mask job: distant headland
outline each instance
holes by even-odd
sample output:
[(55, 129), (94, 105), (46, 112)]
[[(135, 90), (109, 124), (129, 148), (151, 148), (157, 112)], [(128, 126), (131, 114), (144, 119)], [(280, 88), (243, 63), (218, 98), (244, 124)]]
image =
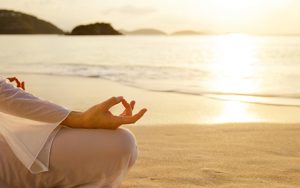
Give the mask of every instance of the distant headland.
[(11, 10), (0, 9), (0, 34), (54, 34), (77, 35), (162, 35), (160, 36), (167, 35), (203, 35), (209, 33), (200, 32), (189, 30), (185, 30), (176, 32), (169, 34), (163, 31), (156, 29), (151, 28), (147, 28), (139, 29), (131, 31), (120, 29), (122, 30), (117, 30), (113, 28), (113, 26), (109, 23), (98, 23), (100, 22), (89, 24), (76, 26), (71, 32), (64, 31), (53, 24), (47, 21), (41, 19), (35, 16), (20, 12)]
[(10, 10), (6, 10), (0, 9), (0, 34), (63, 34), (64, 32), (60, 29), (54, 25), (49, 22), (40, 19), (34, 16), (15, 11)]

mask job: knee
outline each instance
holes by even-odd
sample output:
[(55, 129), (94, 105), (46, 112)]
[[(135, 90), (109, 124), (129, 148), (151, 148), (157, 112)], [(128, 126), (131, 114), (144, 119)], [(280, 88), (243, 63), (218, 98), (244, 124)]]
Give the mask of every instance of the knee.
[(121, 128), (120, 128), (116, 130), (119, 131), (119, 136), (122, 147), (122, 153), (121, 155), (129, 157), (129, 162), (128, 166), (131, 167), (135, 162), (137, 158), (138, 152), (136, 139), (133, 133), (127, 129)]

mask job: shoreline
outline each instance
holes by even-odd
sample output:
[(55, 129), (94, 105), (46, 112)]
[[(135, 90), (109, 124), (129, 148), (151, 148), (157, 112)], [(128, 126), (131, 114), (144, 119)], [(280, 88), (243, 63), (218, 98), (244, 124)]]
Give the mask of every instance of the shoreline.
[[(16, 76), (26, 82), (27, 91), (31, 92), (37, 96), (64, 106), (73, 110), (84, 110), (95, 104), (103, 101), (112, 96), (117, 96), (122, 95), (129, 100), (133, 99), (137, 101), (137, 109), (147, 106), (148, 110), (146, 116), (137, 125), (163, 125), (186, 124), (193, 125), (202, 124), (210, 125), (232, 123), (300, 123), (300, 115), (299, 117), (300, 108), (292, 106), (279, 106), (265, 105), (235, 101), (218, 100), (200, 96), (166, 92), (158, 92), (141, 89), (120, 84), (112, 81), (96, 78), (89, 78), (69, 76), (38, 75), (26, 74), (17, 74)], [(121, 109), (117, 107), (112, 111), (118, 113)]]
[[(294, 95), (290, 95), (284, 96), (286, 95), (266, 94), (255, 94), (233, 93), (211, 92), (206, 92), (200, 93), (172, 90), (168, 91), (160, 90), (153, 89), (145, 87), (141, 87), (134, 85), (119, 82), (108, 79), (95, 76), (70, 75), (66, 75), (43, 73), (29, 73), (23, 72), (25, 73), (17, 73), (17, 75), (28, 76), (35, 76), (58, 77), (62, 77), (82, 79), (96, 79), (113, 83), (129, 88), (132, 88), (145, 91), (145, 92), (168, 93), (181, 95), (188, 96), (196, 96), (214, 100), (219, 101), (230, 101), (251, 104), (268, 106), (281, 107), (294, 107), (300, 109), (300, 105), (299, 101), (292, 101), (295, 100), (299, 100), (300, 96)], [(279, 99), (279, 102), (272, 101), (275, 99)], [(9, 75), (9, 73), (1, 73), (5, 75)], [(286, 102), (281, 102), (282, 99)], [(295, 103), (292, 102), (297, 102)]]

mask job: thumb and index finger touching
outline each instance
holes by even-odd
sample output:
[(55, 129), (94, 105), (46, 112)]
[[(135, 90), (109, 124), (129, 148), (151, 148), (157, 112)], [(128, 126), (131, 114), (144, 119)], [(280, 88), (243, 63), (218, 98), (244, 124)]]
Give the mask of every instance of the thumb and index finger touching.
[[(129, 103), (125, 100), (123, 96), (119, 96), (117, 97), (112, 97), (102, 103), (103, 104), (105, 109), (108, 110), (114, 106), (122, 102), (122, 104), (126, 110), (133, 110), (135, 106), (136, 102), (133, 100)], [(147, 109), (142, 109), (145, 110)]]
[(123, 124), (132, 124), (139, 120), (141, 118), (142, 118), (145, 113), (146, 113), (147, 109), (145, 108), (143, 108), (143, 109), (139, 111), (139, 112), (134, 115), (130, 116), (116, 116), (118, 124), (122, 125)]
[[(130, 104), (123, 98), (125, 97), (120, 96), (118, 97), (112, 97), (104, 102), (104, 107), (107, 111), (108, 110), (112, 107), (122, 102), (122, 103), (126, 110), (132, 111), (135, 105), (135, 101), (131, 101)], [(133, 115), (125, 116), (115, 116), (115, 117), (118, 122), (118, 124), (129, 124), (134, 123), (138, 120), (146, 113), (147, 109), (145, 108), (144, 108), (137, 113)]]

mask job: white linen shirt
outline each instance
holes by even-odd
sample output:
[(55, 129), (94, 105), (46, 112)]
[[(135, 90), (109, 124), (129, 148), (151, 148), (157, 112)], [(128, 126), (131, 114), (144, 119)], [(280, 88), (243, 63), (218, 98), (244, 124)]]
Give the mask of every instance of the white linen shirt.
[[(60, 123), (67, 117), (70, 112), (69, 110), (63, 107), (38, 98), (27, 92), (15, 87), (0, 76), (0, 132), (3, 136), (14, 153), (17, 157), (31, 173), (37, 173), (45, 171), (48, 171), (49, 165), (49, 158), (52, 142), (56, 134), (61, 127)], [(0, 151), (0, 155), (6, 155)]]

